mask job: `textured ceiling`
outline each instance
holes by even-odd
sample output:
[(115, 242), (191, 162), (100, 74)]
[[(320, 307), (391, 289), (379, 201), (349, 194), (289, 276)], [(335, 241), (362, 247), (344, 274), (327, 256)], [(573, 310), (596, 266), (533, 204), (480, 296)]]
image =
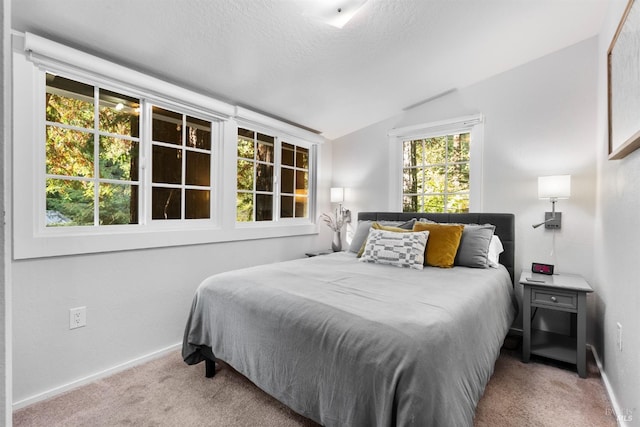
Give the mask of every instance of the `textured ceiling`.
[(13, 29), (34, 33), (209, 95), (313, 129), (332, 139), (400, 113), (403, 109), (444, 92), (461, 88), (596, 35), (600, 29), (609, 0), (369, 0), (349, 23), (339, 30), (304, 14), (313, 0), (12, 0)]

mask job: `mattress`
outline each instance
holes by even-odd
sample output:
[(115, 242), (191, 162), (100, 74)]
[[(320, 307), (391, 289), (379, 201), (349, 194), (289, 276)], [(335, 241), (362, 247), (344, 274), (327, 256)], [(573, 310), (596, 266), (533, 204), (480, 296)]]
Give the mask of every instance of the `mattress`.
[(219, 274), (205, 279), (196, 292), (184, 334), (183, 359), (191, 365), (214, 357), (225, 361), (263, 390), (297, 412), (326, 426), (472, 426), (476, 406), (492, 373), (500, 348), (516, 312), (510, 275), (504, 267), (483, 269), (460, 267), (445, 269), (430, 267), (418, 270), (360, 262), (352, 252), (339, 253), (272, 264)]

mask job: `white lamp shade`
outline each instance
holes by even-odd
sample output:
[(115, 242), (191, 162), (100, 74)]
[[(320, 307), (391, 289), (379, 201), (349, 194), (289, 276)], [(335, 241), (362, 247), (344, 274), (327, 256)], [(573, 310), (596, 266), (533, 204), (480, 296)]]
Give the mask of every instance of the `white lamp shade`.
[(336, 187), (338, 188), (331, 188), (331, 203), (340, 203), (344, 201), (344, 188), (340, 187)]
[(539, 199), (568, 199), (571, 194), (571, 175), (557, 175), (553, 176), (538, 177), (538, 195)]

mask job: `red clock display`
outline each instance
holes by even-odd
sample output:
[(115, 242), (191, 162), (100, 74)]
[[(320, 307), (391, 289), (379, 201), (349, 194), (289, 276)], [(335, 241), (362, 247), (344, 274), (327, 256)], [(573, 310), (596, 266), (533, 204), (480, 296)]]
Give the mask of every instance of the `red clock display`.
[(554, 270), (554, 266), (549, 264), (536, 263), (532, 263), (532, 272), (541, 274), (552, 275)]

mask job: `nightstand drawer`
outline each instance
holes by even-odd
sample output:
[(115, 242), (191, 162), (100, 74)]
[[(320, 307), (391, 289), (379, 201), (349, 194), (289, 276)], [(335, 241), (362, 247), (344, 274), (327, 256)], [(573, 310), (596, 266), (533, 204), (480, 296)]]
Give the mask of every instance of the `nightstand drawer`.
[(532, 305), (541, 306), (546, 306), (577, 310), (577, 292), (566, 292), (562, 291), (533, 288), (532, 291), (531, 301)]

